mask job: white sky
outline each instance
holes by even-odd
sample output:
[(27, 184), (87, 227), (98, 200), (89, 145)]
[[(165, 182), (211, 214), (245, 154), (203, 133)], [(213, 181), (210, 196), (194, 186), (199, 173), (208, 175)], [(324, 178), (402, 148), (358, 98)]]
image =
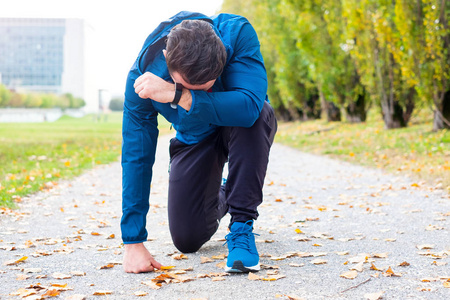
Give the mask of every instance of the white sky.
[(180, 11), (184, 10), (200, 12), (209, 16), (214, 14), (221, 8), (222, 0), (112, 0), (0, 0), (0, 17), (44, 17), (67, 18), (84, 18), (94, 29), (96, 40), (96, 50), (93, 54), (97, 56), (98, 73), (97, 80), (100, 88), (109, 90), (113, 96), (123, 94), (127, 74), (132, 64), (135, 60), (146, 38), (160, 22), (165, 20)]

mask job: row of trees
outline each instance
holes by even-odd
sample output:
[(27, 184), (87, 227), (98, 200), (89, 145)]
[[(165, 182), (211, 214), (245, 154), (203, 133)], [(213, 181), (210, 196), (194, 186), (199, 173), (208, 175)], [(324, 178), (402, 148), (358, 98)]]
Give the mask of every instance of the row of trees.
[(224, 0), (222, 11), (239, 14), (248, 18), (258, 33), (269, 79), (269, 96), (280, 117), (288, 120), (318, 118), (323, 111), (330, 121), (341, 120), (341, 110), (350, 122), (364, 122), (369, 108), (375, 105), (381, 107), (382, 116), (387, 128), (396, 128), (406, 126), (415, 108), (425, 108), (434, 113), (434, 130), (450, 127), (450, 1), (441, 0)]
[(69, 93), (61, 95), (50, 94), (24, 93), (18, 93), (10, 90), (3, 85), (0, 84), (0, 107), (25, 108), (64, 108), (79, 108), (85, 106), (85, 102), (83, 99), (74, 97), (73, 95)]

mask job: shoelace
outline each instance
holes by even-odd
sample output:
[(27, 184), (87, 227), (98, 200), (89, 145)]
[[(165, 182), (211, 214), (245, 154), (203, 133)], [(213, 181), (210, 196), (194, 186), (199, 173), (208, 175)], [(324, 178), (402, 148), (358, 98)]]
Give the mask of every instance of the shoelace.
[(242, 232), (231, 232), (225, 236), (226, 241), (223, 245), (227, 244), (227, 243), (231, 244), (232, 249), (233, 248), (238, 248), (250, 250), (250, 246), (249, 242), (250, 240), (249, 236), (251, 235), (258, 236), (260, 235), (252, 232), (244, 232), (240, 231)]

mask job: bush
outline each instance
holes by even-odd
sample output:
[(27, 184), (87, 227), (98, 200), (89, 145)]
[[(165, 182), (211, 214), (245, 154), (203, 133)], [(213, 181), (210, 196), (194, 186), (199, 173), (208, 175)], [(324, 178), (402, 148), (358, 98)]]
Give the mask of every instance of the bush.
[(109, 104), (109, 108), (113, 111), (123, 111), (124, 100), (119, 98), (115, 98), (111, 100)]
[(68, 93), (63, 95), (47, 94), (30, 93), (24, 94), (18, 93), (11, 91), (4, 85), (0, 84), (0, 107), (10, 107), (19, 108), (23, 107), (30, 108), (63, 108), (61, 109), (70, 108), (80, 108), (86, 105), (84, 100), (80, 98), (75, 98), (72, 94)]

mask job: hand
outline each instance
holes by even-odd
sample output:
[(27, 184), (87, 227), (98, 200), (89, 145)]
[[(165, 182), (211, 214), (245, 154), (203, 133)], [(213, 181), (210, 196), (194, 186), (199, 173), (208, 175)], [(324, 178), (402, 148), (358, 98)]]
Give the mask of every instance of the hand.
[(141, 98), (145, 99), (149, 98), (153, 100), (158, 102), (165, 103), (172, 102), (175, 94), (175, 85), (171, 83), (167, 82), (161, 78), (150, 72), (146, 72), (140, 76), (136, 79), (134, 85), (135, 91), (139, 96)]
[(125, 272), (130, 273), (141, 273), (154, 271), (154, 269), (161, 269), (161, 264), (155, 260), (146, 248), (143, 243), (138, 243), (136, 244), (125, 244), (125, 251), (123, 263), (123, 267)]

